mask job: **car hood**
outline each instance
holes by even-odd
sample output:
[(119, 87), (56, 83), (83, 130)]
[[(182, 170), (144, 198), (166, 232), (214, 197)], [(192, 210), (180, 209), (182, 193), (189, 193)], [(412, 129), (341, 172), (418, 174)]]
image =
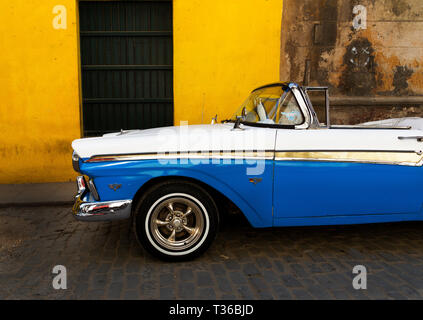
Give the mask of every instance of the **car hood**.
[(98, 155), (114, 155), (174, 152), (184, 152), (222, 150), (268, 150), (273, 149), (274, 145), (275, 130), (268, 128), (259, 128), (241, 125), (242, 129), (237, 129), (233, 130), (234, 123), (224, 123), (226, 124), (176, 126), (155, 128), (142, 130), (130, 130), (106, 134), (100, 137), (87, 138), (77, 139), (72, 142), (72, 148), (83, 159)]

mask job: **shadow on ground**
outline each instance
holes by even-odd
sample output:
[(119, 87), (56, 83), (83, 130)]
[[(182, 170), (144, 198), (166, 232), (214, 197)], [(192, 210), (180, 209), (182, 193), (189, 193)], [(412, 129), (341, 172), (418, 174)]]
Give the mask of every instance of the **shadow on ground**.
[[(202, 256), (193, 261), (176, 263), (163, 262), (149, 255), (138, 245), (127, 221), (92, 223), (77, 222), (70, 216), (70, 207), (0, 208), (0, 299), (236, 299), (421, 299), (423, 292), (423, 223), (419, 222), (320, 227), (297, 227), (265, 229), (253, 229), (241, 215), (229, 215), (222, 222), (219, 234), (210, 249)], [(355, 265), (365, 265), (368, 273), (367, 290), (355, 290), (352, 286), (352, 270)], [(67, 290), (55, 290), (52, 286), (52, 270), (55, 265), (64, 265), (67, 269)]]

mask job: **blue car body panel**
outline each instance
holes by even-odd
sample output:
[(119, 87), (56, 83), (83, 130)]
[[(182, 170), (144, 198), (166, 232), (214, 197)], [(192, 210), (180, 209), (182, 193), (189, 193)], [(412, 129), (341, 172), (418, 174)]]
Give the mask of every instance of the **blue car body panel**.
[(376, 164), (364, 163), (327, 162), (309, 161), (275, 161), (275, 196), (274, 200), (275, 212), (275, 219), (303, 217), (348, 216), (392, 214), (416, 214), (421, 211), (423, 191), (421, 187), (421, 178), (422, 168), (414, 166)]
[[(262, 182), (254, 184), (248, 181), (253, 177), (246, 174), (246, 170), (250, 165), (243, 161), (232, 160), (230, 166), (226, 163), (214, 164), (194, 164), (190, 162), (182, 165), (178, 159), (174, 164), (170, 161), (166, 166), (156, 160), (125, 161), (117, 162), (80, 163), (80, 169), (82, 173), (94, 179), (95, 184), (102, 201), (133, 199), (137, 191), (149, 180), (160, 177), (186, 177), (200, 181), (212, 187), (230, 199), (244, 214), (253, 227), (269, 227), (273, 226), (272, 211), (273, 177), (273, 160), (263, 161), (265, 166), (263, 172), (260, 176)], [(110, 185), (122, 185), (115, 191)]]
[[(230, 199), (243, 213), (253, 227), (328, 225), (422, 220), (422, 208), (421, 167), (394, 165), (359, 163), (308, 161), (280, 161), (266, 160), (263, 173), (258, 176), (251, 176), (246, 174), (247, 163), (232, 160), (232, 164), (183, 164), (178, 161), (164, 165), (156, 159), (151, 160), (87, 163), (81, 160), (80, 167), (82, 173), (94, 179), (101, 201), (133, 199), (136, 193), (146, 182), (159, 177), (186, 177), (200, 181), (212, 187)], [(250, 179), (255, 177), (262, 178), (259, 183), (251, 183)], [(113, 184), (119, 188), (112, 188)]]

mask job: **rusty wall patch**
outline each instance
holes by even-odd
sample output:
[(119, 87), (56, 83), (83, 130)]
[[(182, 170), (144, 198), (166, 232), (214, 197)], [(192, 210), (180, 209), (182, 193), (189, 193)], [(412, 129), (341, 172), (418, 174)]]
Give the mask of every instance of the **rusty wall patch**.
[[(331, 96), (357, 96), (402, 97), (423, 95), (423, 57), (421, 53), (423, 46), (423, 39), (419, 30), (423, 29), (423, 11), (422, 0), (284, 0), (282, 25), (280, 79), (293, 81), (310, 85), (326, 85), (330, 87)], [(349, 113), (339, 112), (339, 117), (345, 117), (346, 123), (371, 118), (385, 118), (392, 115), (387, 108), (365, 107), (361, 111), (377, 109), (372, 116), (363, 114), (353, 114), (356, 107), (347, 106)], [(354, 21), (359, 14), (354, 8), (359, 5), (365, 8), (366, 14), (358, 17), (365, 20), (365, 28), (358, 28)], [(363, 25), (363, 21), (358, 19), (359, 25)], [(402, 107), (401, 103), (391, 107)], [(411, 108), (407, 114), (413, 114)], [(423, 106), (416, 105), (417, 110)]]
[(412, 92), (408, 89), (408, 84), (407, 80), (413, 75), (414, 71), (406, 66), (397, 66), (394, 72), (393, 84), (394, 88), (394, 95), (408, 95)]
[(311, 61), (310, 75), (312, 80), (316, 81), (321, 85), (329, 85), (329, 70), (320, 66), (322, 58), (325, 54), (330, 52), (335, 48), (338, 35), (338, 0), (319, 0), (318, 3), (319, 8), (318, 13), (318, 23), (314, 22), (313, 33), (313, 41), (309, 58)]
[(393, 14), (397, 15), (395, 16), (399, 16), (401, 15), (405, 12), (411, 9), (411, 7), (406, 1), (402, 0), (390, 0)]
[(349, 95), (371, 95), (374, 88), (376, 88), (375, 60), (373, 47), (369, 40), (365, 38), (354, 39), (347, 47), (343, 60), (345, 68), (341, 78), (340, 88), (343, 93)]

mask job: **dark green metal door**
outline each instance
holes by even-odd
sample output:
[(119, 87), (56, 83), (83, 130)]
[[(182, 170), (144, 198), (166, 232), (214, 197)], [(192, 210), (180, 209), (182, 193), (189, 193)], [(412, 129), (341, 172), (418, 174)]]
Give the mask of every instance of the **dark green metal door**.
[(79, 5), (80, 19), (83, 110), (83, 124), (85, 136), (93, 136), (124, 129), (139, 129), (169, 125), (173, 125), (173, 68), (172, 17), (172, 1), (81, 1)]

